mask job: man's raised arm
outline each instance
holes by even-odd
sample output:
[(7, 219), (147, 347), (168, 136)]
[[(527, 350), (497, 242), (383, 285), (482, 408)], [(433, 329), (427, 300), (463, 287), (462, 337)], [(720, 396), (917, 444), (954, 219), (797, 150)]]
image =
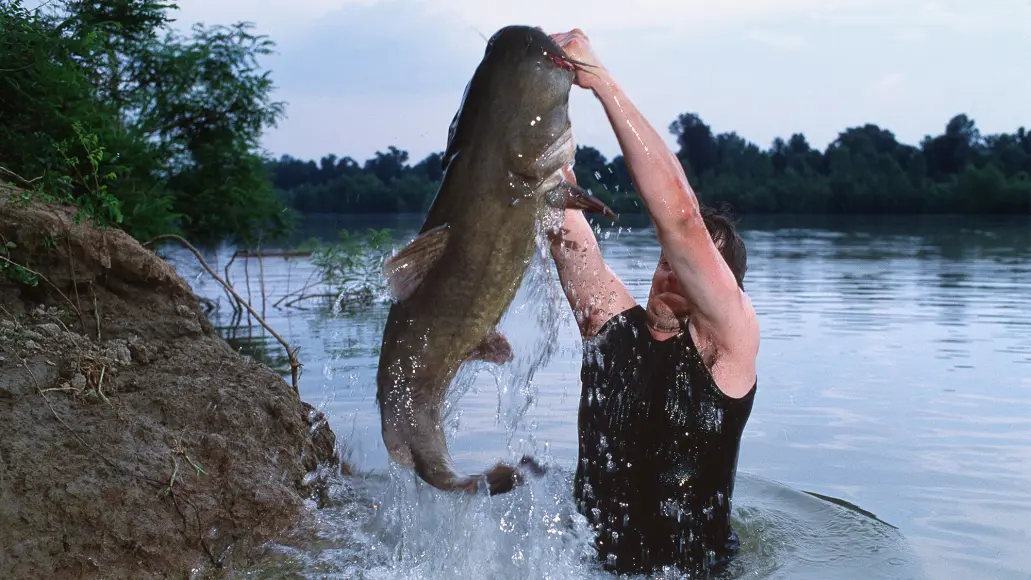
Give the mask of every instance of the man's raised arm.
[(591, 89), (601, 102), (616, 134), (633, 183), (649, 212), (665, 256), (687, 298), (692, 302), (696, 323), (721, 345), (733, 347), (744, 338), (758, 335), (754, 313), (746, 295), (739, 288), (734, 275), (716, 247), (704, 223), (698, 202), (679, 161), (657, 132), (643, 116), (593, 54), (586, 36), (578, 29), (554, 36), (570, 57), (590, 65), (577, 72), (577, 84)]

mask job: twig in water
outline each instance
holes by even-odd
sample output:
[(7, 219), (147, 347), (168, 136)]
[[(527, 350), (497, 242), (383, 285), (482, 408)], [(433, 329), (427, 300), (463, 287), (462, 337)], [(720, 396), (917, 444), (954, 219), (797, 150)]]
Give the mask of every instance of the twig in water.
[(158, 236), (142, 245), (147, 246), (160, 239), (172, 239), (182, 244), (194, 254), (206, 271), (232, 295), (239, 304), (248, 310), (265, 329), (269, 331), (286, 350), (290, 361), (292, 384), (295, 393), (299, 394), (298, 380), (299, 370), (302, 366), (297, 360), (297, 350), (291, 348), (288, 342), (266, 323), (264, 319), (256, 313), (249, 303), (243, 300), (238, 293), (215, 273), (197, 249), (185, 239), (180, 236), (172, 234), (166, 234)]
[(236, 288), (232, 285), (231, 278), (229, 271), (232, 265), (241, 251), (236, 250), (224, 268), (225, 278), (225, 282), (224, 286), (229, 286), (225, 289), (230, 300), (230, 304), (234, 311), (234, 314), (241, 314), (242, 312), (240, 307), (234, 299), (229, 290)]
[(324, 294), (302, 295), (286, 303), (284, 307), (291, 307), (296, 303), (311, 299), (326, 298), (335, 298), (339, 295), (332, 293), (322, 293)]
[(262, 315), (263, 317), (267, 315), (267, 306), (266, 308), (267, 299), (264, 275), (263, 258), (261, 251), (261, 238), (259, 237), (257, 248), (257, 257), (259, 268), (259, 273), (260, 291), (262, 299)]
[(310, 282), (310, 281), (316, 274), (316, 272), (312, 272), (306, 281), (306, 285), (297, 291), (289, 292), (274, 303), (272, 307), (277, 308), (285, 300), (295, 295), (300, 294), (322, 283), (322, 281)]
[[(247, 301), (248, 303), (252, 302), (252, 298), (250, 281), (249, 274), (249, 258), (245, 256), (244, 259), (245, 281), (245, 285), (247, 294)], [(249, 330), (252, 330), (252, 324), (250, 315), (247, 322)]]

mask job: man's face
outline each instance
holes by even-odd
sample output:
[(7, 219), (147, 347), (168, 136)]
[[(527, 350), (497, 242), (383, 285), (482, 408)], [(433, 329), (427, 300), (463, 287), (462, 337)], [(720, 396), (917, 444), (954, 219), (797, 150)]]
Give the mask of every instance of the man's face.
[(689, 304), (680, 287), (675, 274), (666, 260), (664, 256), (660, 256), (653, 279), (647, 311), (648, 315), (648, 324), (653, 330), (661, 332), (677, 332), (680, 328), (679, 320), (687, 316), (690, 310)]
[(671, 293), (683, 295), (675, 274), (671, 268), (663, 253), (660, 253), (660, 258), (653, 275), (652, 290), (652, 295), (657, 295), (667, 293)]

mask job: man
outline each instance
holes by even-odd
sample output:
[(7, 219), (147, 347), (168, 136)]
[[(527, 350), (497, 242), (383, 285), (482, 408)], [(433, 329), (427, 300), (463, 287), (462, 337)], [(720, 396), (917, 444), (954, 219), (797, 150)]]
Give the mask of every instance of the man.
[[(757, 317), (743, 286), (746, 251), (730, 220), (700, 206), (677, 159), (596, 58), (586, 36), (579, 30), (552, 36), (571, 58), (590, 66), (579, 66), (574, 83), (593, 92), (601, 102), (616, 134), (636, 190), (648, 209), (662, 250), (645, 310), (637, 304), (621, 281), (604, 262), (592, 230), (581, 211), (566, 210), (561, 230), (552, 236), (552, 252), (563, 287), (579, 325), (584, 344), (579, 415), (579, 453), (574, 492), (579, 509), (596, 528), (596, 546), (606, 569), (639, 574), (669, 565), (689, 573), (709, 572), (726, 563), (738, 548), (738, 537), (730, 525), (731, 501), (741, 435), (750, 413), (757, 384), (756, 370), (759, 336)], [(575, 179), (567, 167), (567, 179)]]

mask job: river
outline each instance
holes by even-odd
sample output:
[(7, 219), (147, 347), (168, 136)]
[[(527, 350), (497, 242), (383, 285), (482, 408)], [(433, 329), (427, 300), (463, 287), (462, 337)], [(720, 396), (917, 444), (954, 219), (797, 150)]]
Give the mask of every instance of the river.
[[(749, 265), (745, 283), (760, 319), (759, 388), (741, 446), (735, 517), (743, 531), (744, 554), (732, 577), (793, 578), (905, 578), (1023, 580), (1031, 579), (1031, 224), (1027, 218), (843, 217), (756, 216), (741, 221)], [(284, 563), (278, 571), (252, 572), (249, 577), (281, 577), (291, 569), (300, 577), (521, 577), (604, 577), (584, 557), (584, 531), (556, 522), (569, 520), (569, 473), (575, 463), (580, 344), (569, 313), (553, 300), (522, 295), (501, 324), (519, 352), (540, 351), (541, 329), (527, 308), (553, 321), (556, 348), (527, 385), (495, 378), (486, 367), (470, 372), (469, 389), (458, 401), (451, 449), (459, 466), (470, 472), (530, 450), (558, 469), (549, 479), (506, 499), (476, 498), (459, 505), (413, 484), (411, 475), (390, 467), (380, 437), (374, 378), (386, 306), (332, 314), (310, 302), (305, 309), (271, 306), (277, 297), (303, 286), (312, 269), (306, 258), (268, 258), (261, 265), (268, 322), (301, 351), (301, 396), (324, 411), (360, 475), (336, 491), (342, 504), (319, 515), (319, 541), (283, 548)], [(606, 259), (638, 300), (644, 301), (659, 249), (647, 223), (626, 219), (619, 226), (603, 227), (600, 237)], [(419, 216), (312, 216), (297, 237), (333, 240), (339, 228), (390, 227), (398, 246), (411, 239), (420, 224)], [(186, 252), (163, 250), (199, 294), (217, 302), (216, 324), (225, 328), (231, 314), (226, 297)], [(278, 345), (245, 318), (243, 326), (221, 331), (246, 352), (256, 351), (281, 368), (284, 355)], [(261, 309), (258, 261), (238, 259), (233, 268), (233, 283)], [(221, 270), (234, 248), (225, 247), (206, 255)]]

